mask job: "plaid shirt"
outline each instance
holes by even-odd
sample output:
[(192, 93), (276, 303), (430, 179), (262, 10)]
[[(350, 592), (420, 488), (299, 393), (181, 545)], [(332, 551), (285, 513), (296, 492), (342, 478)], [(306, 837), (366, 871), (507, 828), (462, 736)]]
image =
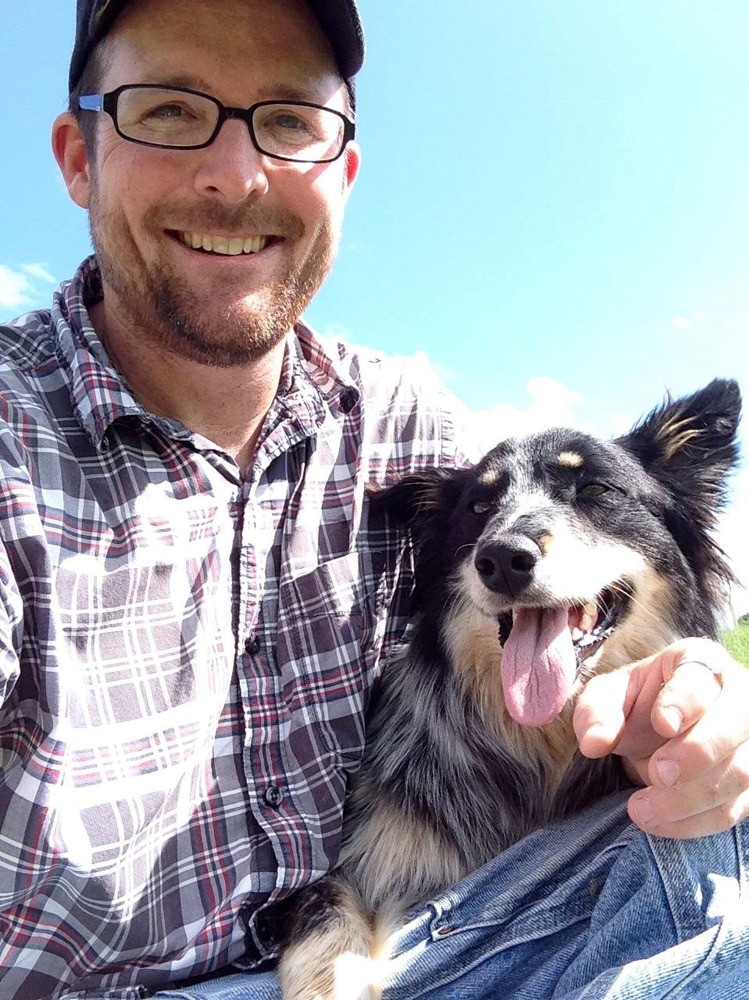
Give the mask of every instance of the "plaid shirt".
[(401, 538), (369, 512), (364, 486), (384, 483), (420, 466), (458, 462), (448, 398), (415, 368), (352, 352), (338, 343), (328, 350), (301, 323), (288, 341), (281, 383), (245, 480), (223, 450), (176, 422), (144, 412), (111, 366), (85, 310), (102, 296), (99, 272), (91, 259), (55, 294), (52, 310), (32, 313), (0, 330), (0, 972), (0, 996), (10, 998), (102, 996), (123, 1000), (233, 962), (248, 965), (273, 953), (272, 904), (326, 871), (337, 858), (345, 786), (363, 747), (363, 711), (379, 659), (402, 631), (410, 587), (410, 558)]

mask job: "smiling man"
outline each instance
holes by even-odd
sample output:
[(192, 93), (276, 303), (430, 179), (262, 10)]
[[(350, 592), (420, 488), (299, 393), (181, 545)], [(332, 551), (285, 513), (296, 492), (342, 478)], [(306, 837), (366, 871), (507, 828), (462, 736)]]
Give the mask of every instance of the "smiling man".
[[(71, 197), (88, 212), (103, 288), (103, 300), (92, 312), (93, 325), (118, 370), (128, 378), (138, 400), (154, 412), (177, 418), (225, 448), (244, 466), (250, 461), (257, 432), (279, 384), (286, 335), (329, 272), (338, 244), (344, 206), (358, 169), (359, 155), (351, 137), (349, 97), (330, 43), (312, 10), (299, 3), (190, 3), (142, 1), (125, 5), (84, 73), (83, 86), (112, 94), (108, 123), (79, 122), (90, 110), (58, 120), (52, 140)], [(237, 116), (237, 106), (246, 109), (251, 95), (254, 111)], [(85, 99), (85, 110), (102, 106)], [(99, 17), (111, 17), (111, 5)]]
[[(450, 399), (422, 372), (319, 339), (300, 317), (331, 269), (360, 155), (354, 140), (354, 78), (364, 59), (361, 28), (354, 0), (79, 0), (68, 110), (53, 125), (53, 148), (71, 198), (89, 214), (94, 254), (55, 294), (52, 306), (0, 328), (0, 763), (0, 995), (18, 1000), (168, 996), (253, 1000), (280, 995), (273, 970), (286, 899), (332, 866), (338, 857), (345, 783), (361, 757), (367, 696), (382, 659), (403, 635), (412, 582), (404, 538), (370, 510), (364, 490), (420, 468), (464, 462)], [(699, 639), (679, 645), (585, 689), (576, 714), (581, 747), (592, 756), (617, 751), (643, 786), (628, 799), (630, 814), (649, 834), (710, 839), (658, 841), (629, 823), (624, 800), (604, 805), (593, 829), (572, 824), (518, 846), (504, 871), (479, 872), (450, 899), (488, 899), (518, 933), (501, 938), (495, 920), (463, 936), (434, 933), (427, 906), (396, 950), (388, 997), (497, 997), (497, 983), (520, 969), (535, 997), (553, 996), (579, 943), (607, 938), (564, 996), (593, 996), (625, 968), (630, 997), (654, 998), (689, 976), (703, 998), (706, 968), (719, 990), (746, 974), (746, 929), (736, 915), (749, 806), (749, 679), (718, 647)], [(664, 923), (642, 937), (655, 897), (633, 891), (656, 852), (701, 887), (688, 921)], [(543, 959), (533, 907), (502, 892), (532, 872), (535, 899), (562, 892), (559, 926), (545, 923)], [(616, 870), (603, 913), (582, 872), (592, 884)], [(663, 897), (679, 902), (683, 883)]]

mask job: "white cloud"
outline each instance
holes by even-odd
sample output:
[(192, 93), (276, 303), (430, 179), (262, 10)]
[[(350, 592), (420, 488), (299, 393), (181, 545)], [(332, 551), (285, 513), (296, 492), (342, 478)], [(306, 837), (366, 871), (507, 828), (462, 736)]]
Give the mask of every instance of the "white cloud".
[(55, 280), (44, 264), (38, 263), (20, 265), (19, 269), (15, 270), (0, 264), (0, 307), (10, 309), (22, 309), (34, 305), (34, 297), (40, 295), (39, 282), (53, 284)]
[(10, 308), (17, 308), (22, 307), (30, 302), (26, 294), (31, 286), (27, 276), (0, 265), (0, 306)]
[(56, 284), (56, 279), (50, 273), (44, 264), (40, 263), (26, 264), (21, 266), (22, 271), (32, 277), (51, 284)]
[(574, 411), (583, 402), (580, 396), (561, 382), (545, 377), (537, 377), (528, 381), (525, 386), (531, 399), (524, 409), (503, 405), (469, 415), (469, 426), (481, 452), (486, 451), (503, 438), (520, 436), (553, 426), (565, 426), (580, 427), (581, 421)]

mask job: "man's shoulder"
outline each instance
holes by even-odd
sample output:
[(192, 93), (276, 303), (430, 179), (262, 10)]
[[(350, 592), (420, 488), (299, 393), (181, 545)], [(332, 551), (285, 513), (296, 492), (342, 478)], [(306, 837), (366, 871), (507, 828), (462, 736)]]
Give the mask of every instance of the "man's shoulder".
[(372, 478), (384, 480), (425, 466), (465, 464), (465, 408), (447, 388), (423, 351), (412, 356), (390, 355), (350, 343), (334, 336), (320, 336), (300, 323), (296, 332), (309, 375), (328, 398), (342, 401), (348, 392), (348, 404), (345, 408), (347, 433), (358, 441), (360, 455), (368, 457)]
[(9, 474), (9, 469), (31, 468), (33, 452), (42, 435), (48, 434), (50, 419), (50, 400), (64, 377), (52, 334), (51, 314), (47, 309), (31, 312), (9, 322), (0, 323), (0, 432), (0, 464), (4, 481)]
[(309, 365), (327, 372), (332, 381), (353, 385), (362, 395), (364, 404), (381, 406), (389, 399), (404, 402), (409, 399), (419, 406), (451, 410), (460, 406), (457, 400), (446, 388), (425, 353), (420, 351), (411, 356), (403, 355), (390, 355), (365, 346), (356, 344), (334, 334), (321, 335), (303, 324), (299, 324), (296, 331), (303, 354)]
[(41, 371), (50, 366), (57, 367), (58, 359), (55, 347), (52, 317), (49, 308), (29, 312), (6, 323), (0, 323), (0, 385), (4, 388), (18, 384), (19, 379), (26, 383), (28, 374)]

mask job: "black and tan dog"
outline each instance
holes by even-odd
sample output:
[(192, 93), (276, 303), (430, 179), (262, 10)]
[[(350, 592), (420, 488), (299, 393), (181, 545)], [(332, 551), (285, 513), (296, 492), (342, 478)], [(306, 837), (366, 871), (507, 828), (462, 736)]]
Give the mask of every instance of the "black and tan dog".
[(297, 1000), (344, 1000), (379, 995), (376, 983), (368, 993), (366, 970), (352, 979), (350, 956), (375, 956), (408, 907), (454, 883), (529, 832), (576, 811), (628, 783), (616, 757), (589, 761), (578, 753), (571, 723), (573, 701), (585, 679), (654, 653), (681, 635), (717, 636), (716, 611), (723, 602), (731, 574), (712, 534), (729, 472), (736, 462), (740, 395), (736, 382), (716, 380), (692, 396), (665, 403), (617, 441), (605, 442), (572, 430), (554, 429), (500, 444), (472, 469), (432, 470), (409, 476), (373, 499), (410, 529), (415, 551), (414, 619), (409, 640), (385, 668), (373, 695), (365, 754), (346, 807), (343, 847), (337, 870), (300, 894), (290, 915), (279, 969), (285, 997)]

